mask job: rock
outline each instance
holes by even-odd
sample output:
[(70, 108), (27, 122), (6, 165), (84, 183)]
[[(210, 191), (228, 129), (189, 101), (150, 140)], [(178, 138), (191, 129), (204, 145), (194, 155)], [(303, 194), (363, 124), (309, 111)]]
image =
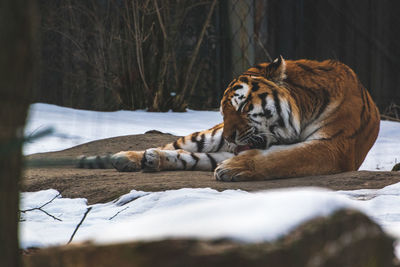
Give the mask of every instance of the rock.
[(162, 132), (161, 131), (155, 130), (154, 130), (149, 130), (144, 133), (146, 134), (167, 134)]
[(383, 233), (379, 226), (364, 215), (358, 212), (346, 210), (341, 210), (326, 218), (317, 218), (302, 225), (280, 240), (270, 243), (246, 244), (229, 240), (217, 240), (171, 239), (167, 240), (108, 245), (101, 245), (85, 244), (48, 248), (33, 254), (23, 256), (24, 266), (32, 267), (85, 266), (222, 266), (303, 266), (314, 267), (318, 266), (331, 267), (343, 266), (360, 267), (384, 267), (399, 266), (394, 264), (393, 240)]
[(400, 171), (400, 163), (398, 163), (394, 165), (392, 169), (392, 171)]

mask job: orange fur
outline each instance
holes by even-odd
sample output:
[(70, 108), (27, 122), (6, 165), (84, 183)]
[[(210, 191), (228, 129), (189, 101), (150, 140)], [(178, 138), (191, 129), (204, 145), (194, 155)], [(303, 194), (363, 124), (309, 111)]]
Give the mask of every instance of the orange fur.
[[(294, 144), (278, 144), (265, 151), (259, 150), (249, 150), (223, 162), (216, 170), (216, 176), (217, 180), (232, 181), (253, 180), (311, 175), (329, 174), (347, 171), (357, 170), (375, 141), (379, 130), (379, 112), (368, 91), (364, 88), (354, 72), (348, 66), (336, 61), (321, 61), (301, 60), (293, 61), (287, 60), (285, 64), (284, 73), (280, 73), (283, 69), (268, 67), (273, 64), (264, 63), (248, 70), (237, 80), (243, 79), (251, 87), (253, 82), (264, 80), (257, 85), (261, 88), (256, 92), (251, 92), (253, 99), (257, 99), (257, 92), (263, 90), (269, 94), (274, 90), (279, 93), (281, 103), (283, 98), (291, 105), (292, 120), (299, 120), (301, 132), (313, 129), (314, 123), (316, 131), (309, 136), (305, 135)], [(235, 132), (239, 134), (247, 128), (246, 121), (246, 108), (240, 112), (233, 108), (231, 100), (235, 93), (232, 89), (234, 83), (226, 91), (221, 102), (224, 116), (224, 137), (229, 139)]]

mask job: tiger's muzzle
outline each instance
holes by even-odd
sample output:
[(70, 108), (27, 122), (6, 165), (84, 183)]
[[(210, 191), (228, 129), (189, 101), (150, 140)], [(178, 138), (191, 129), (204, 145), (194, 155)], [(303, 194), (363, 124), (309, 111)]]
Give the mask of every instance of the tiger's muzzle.
[(253, 127), (248, 125), (248, 122), (245, 116), (239, 112), (235, 110), (233, 106), (229, 104), (223, 106), (224, 123), (223, 136), (226, 141), (237, 145), (234, 153), (239, 153), (246, 150), (253, 149), (265, 149), (268, 143), (266, 137), (257, 133), (257, 130)]

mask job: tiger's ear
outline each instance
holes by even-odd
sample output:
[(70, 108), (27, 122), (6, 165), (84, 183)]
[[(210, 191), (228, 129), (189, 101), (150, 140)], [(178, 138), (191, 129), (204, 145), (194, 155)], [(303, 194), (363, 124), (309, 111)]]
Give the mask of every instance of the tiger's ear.
[(266, 66), (264, 74), (265, 74), (265, 78), (272, 81), (276, 83), (279, 83), (283, 81), (286, 77), (286, 63), (282, 56), (279, 56), (279, 57), (267, 66)]

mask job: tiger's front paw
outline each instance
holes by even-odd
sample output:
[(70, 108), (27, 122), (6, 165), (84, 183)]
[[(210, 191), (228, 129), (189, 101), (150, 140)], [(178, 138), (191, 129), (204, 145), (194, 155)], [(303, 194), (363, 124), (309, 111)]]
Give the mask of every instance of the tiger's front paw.
[(234, 161), (234, 158), (223, 161), (215, 170), (214, 173), (214, 177), (215, 177), (217, 181), (232, 182), (254, 180), (253, 176), (254, 172), (252, 170), (251, 162), (239, 162), (235, 160)]
[(115, 169), (116, 169), (121, 172), (132, 172), (141, 170), (141, 163), (143, 156), (144, 152), (142, 151), (122, 151), (115, 154), (111, 157), (111, 163)]

